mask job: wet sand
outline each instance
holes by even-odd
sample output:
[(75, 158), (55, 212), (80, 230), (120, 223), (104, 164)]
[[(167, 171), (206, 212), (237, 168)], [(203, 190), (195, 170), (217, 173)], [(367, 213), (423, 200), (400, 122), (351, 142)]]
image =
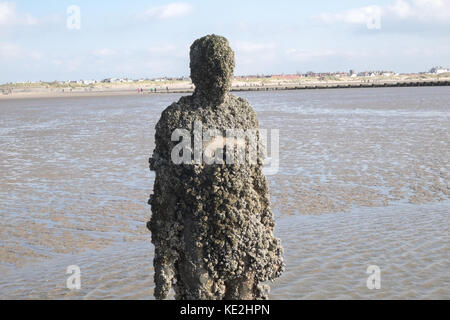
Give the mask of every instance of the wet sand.
[[(450, 272), (448, 244), (450, 130), (450, 89), (430, 87), (312, 91), (290, 91), (241, 93), (256, 109), (262, 127), (280, 129), (280, 173), (268, 177), (273, 205), (278, 224), (277, 231), (286, 249), (287, 272), (273, 286), (272, 299), (330, 298), (450, 298), (448, 276)], [(153, 148), (154, 127), (161, 111), (180, 96), (169, 94), (158, 96), (133, 96), (0, 100), (0, 167), (3, 177), (0, 187), (1, 248), (0, 281), (0, 298), (152, 298), (152, 249), (145, 225), (151, 213), (146, 203), (154, 180), (148, 169), (148, 158)], [(73, 293), (65, 288), (66, 267), (76, 263), (82, 268), (82, 291)], [(370, 291), (365, 286), (367, 265), (379, 265), (382, 271), (382, 290)]]
[[(331, 219), (329, 215), (311, 216), (283, 216), (278, 219), (277, 235), (281, 237), (286, 253), (285, 257), (287, 268), (283, 276), (272, 285), (271, 299), (450, 299), (448, 219), (450, 201), (440, 203), (429, 204), (418, 207), (414, 205), (405, 205), (388, 208), (367, 208), (338, 214)], [(0, 285), (1, 295), (14, 299), (153, 299), (153, 269), (151, 265), (153, 248), (149, 241), (138, 241), (118, 244), (99, 251), (91, 250), (76, 256), (66, 255), (6, 273), (8, 280)], [(80, 291), (67, 291), (65, 269), (75, 263), (81, 268), (82, 282)], [(367, 275), (366, 270), (369, 265), (378, 265), (381, 270), (381, 290), (369, 290), (366, 285)]]

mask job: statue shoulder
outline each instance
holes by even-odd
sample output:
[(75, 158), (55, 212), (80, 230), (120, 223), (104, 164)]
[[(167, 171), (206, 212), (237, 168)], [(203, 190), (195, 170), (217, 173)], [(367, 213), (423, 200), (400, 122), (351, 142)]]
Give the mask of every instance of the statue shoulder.
[(230, 95), (231, 101), (232, 101), (232, 105), (235, 110), (236, 114), (240, 115), (245, 118), (250, 123), (254, 123), (257, 127), (257, 115), (255, 111), (251, 106), (248, 100), (244, 98), (235, 96), (234, 95)]
[(164, 110), (161, 115), (160, 119), (157, 124), (157, 130), (160, 129), (166, 128), (172, 131), (173, 130), (179, 127), (181, 121), (186, 110), (189, 106), (191, 97), (189, 96), (182, 96), (179, 101), (173, 103)]

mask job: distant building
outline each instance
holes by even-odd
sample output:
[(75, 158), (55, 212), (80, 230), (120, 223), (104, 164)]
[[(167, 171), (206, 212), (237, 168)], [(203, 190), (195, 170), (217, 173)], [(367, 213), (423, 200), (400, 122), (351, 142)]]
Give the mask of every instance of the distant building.
[(433, 67), (430, 71), (430, 73), (435, 74), (439, 74), (446, 73), (450, 72), (450, 70), (448, 68), (444, 68), (440, 66), (438, 67)]
[(358, 73), (358, 76), (361, 77), (367, 77), (384, 76), (390, 76), (394, 75), (394, 72), (392, 71), (383, 71), (380, 70), (376, 71), (365, 71)]
[(98, 83), (98, 81), (96, 80), (82, 80), (81, 83), (85, 85), (90, 85)]
[(295, 74), (296, 75), (292, 74), (287, 75), (281, 74), (283, 75), (276, 75), (268, 76), (266, 77), (271, 78), (283, 80), (293, 80), (301, 78), (301, 75)]

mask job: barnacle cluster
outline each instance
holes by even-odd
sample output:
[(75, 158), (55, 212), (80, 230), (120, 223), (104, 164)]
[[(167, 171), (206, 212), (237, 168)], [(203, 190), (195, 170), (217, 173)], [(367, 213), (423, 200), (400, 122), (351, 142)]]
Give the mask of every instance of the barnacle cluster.
[(201, 122), (204, 130), (213, 128), (222, 131), (229, 129), (253, 130), (259, 128), (256, 114), (245, 99), (235, 97), (229, 93), (234, 69), (234, 54), (225, 38), (213, 34), (195, 41), (191, 48), (191, 77), (196, 87), (193, 96), (183, 97), (164, 111), (157, 125), (155, 138), (156, 146), (150, 162), (150, 169), (156, 173), (154, 191), (149, 200), (152, 211), (152, 217), (148, 224), (155, 250), (154, 266), (155, 270), (155, 298), (160, 299), (166, 298), (171, 287), (175, 288), (175, 299), (266, 299), (268, 295), (268, 286), (261, 283), (278, 278), (284, 269), (280, 240), (274, 237), (274, 221), (271, 209), (267, 182), (262, 172), (263, 156), (258, 154), (257, 163), (220, 163), (208, 164), (195, 162), (176, 164), (172, 161), (172, 151), (176, 144), (171, 138), (174, 130), (183, 129), (193, 132), (194, 122)]

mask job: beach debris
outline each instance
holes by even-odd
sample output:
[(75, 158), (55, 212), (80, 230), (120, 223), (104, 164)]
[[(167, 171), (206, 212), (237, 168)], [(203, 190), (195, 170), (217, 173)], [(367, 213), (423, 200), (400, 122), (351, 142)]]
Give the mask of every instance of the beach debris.
[[(228, 299), (258, 300), (268, 298), (269, 287), (265, 282), (275, 280), (284, 270), (280, 240), (274, 237), (274, 220), (271, 208), (267, 181), (262, 172), (264, 160), (263, 153), (258, 153), (257, 161), (232, 163), (224, 160), (229, 144), (221, 154), (222, 162), (209, 164), (198, 160), (195, 150), (187, 162), (175, 164), (173, 160), (173, 150), (180, 141), (173, 141), (175, 131), (181, 129), (191, 133), (194, 144), (204, 138), (208, 129), (223, 133), (228, 129), (250, 131), (258, 129), (257, 117), (247, 100), (233, 96), (230, 92), (234, 69), (234, 53), (225, 37), (210, 34), (197, 40), (191, 45), (190, 54), (191, 79), (196, 87), (193, 95), (184, 97), (164, 110), (157, 125), (155, 138), (156, 146), (150, 161), (150, 169), (155, 172), (154, 189), (149, 201), (153, 215), (147, 225), (152, 234), (152, 241), (155, 246), (154, 268), (155, 272), (155, 299), (166, 299), (172, 287), (178, 300)], [(223, 147), (225, 141), (239, 141), (235, 139), (220, 139), (211, 145)], [(197, 123), (201, 123), (201, 134), (193, 134)], [(212, 144), (200, 144), (203, 150)]]

